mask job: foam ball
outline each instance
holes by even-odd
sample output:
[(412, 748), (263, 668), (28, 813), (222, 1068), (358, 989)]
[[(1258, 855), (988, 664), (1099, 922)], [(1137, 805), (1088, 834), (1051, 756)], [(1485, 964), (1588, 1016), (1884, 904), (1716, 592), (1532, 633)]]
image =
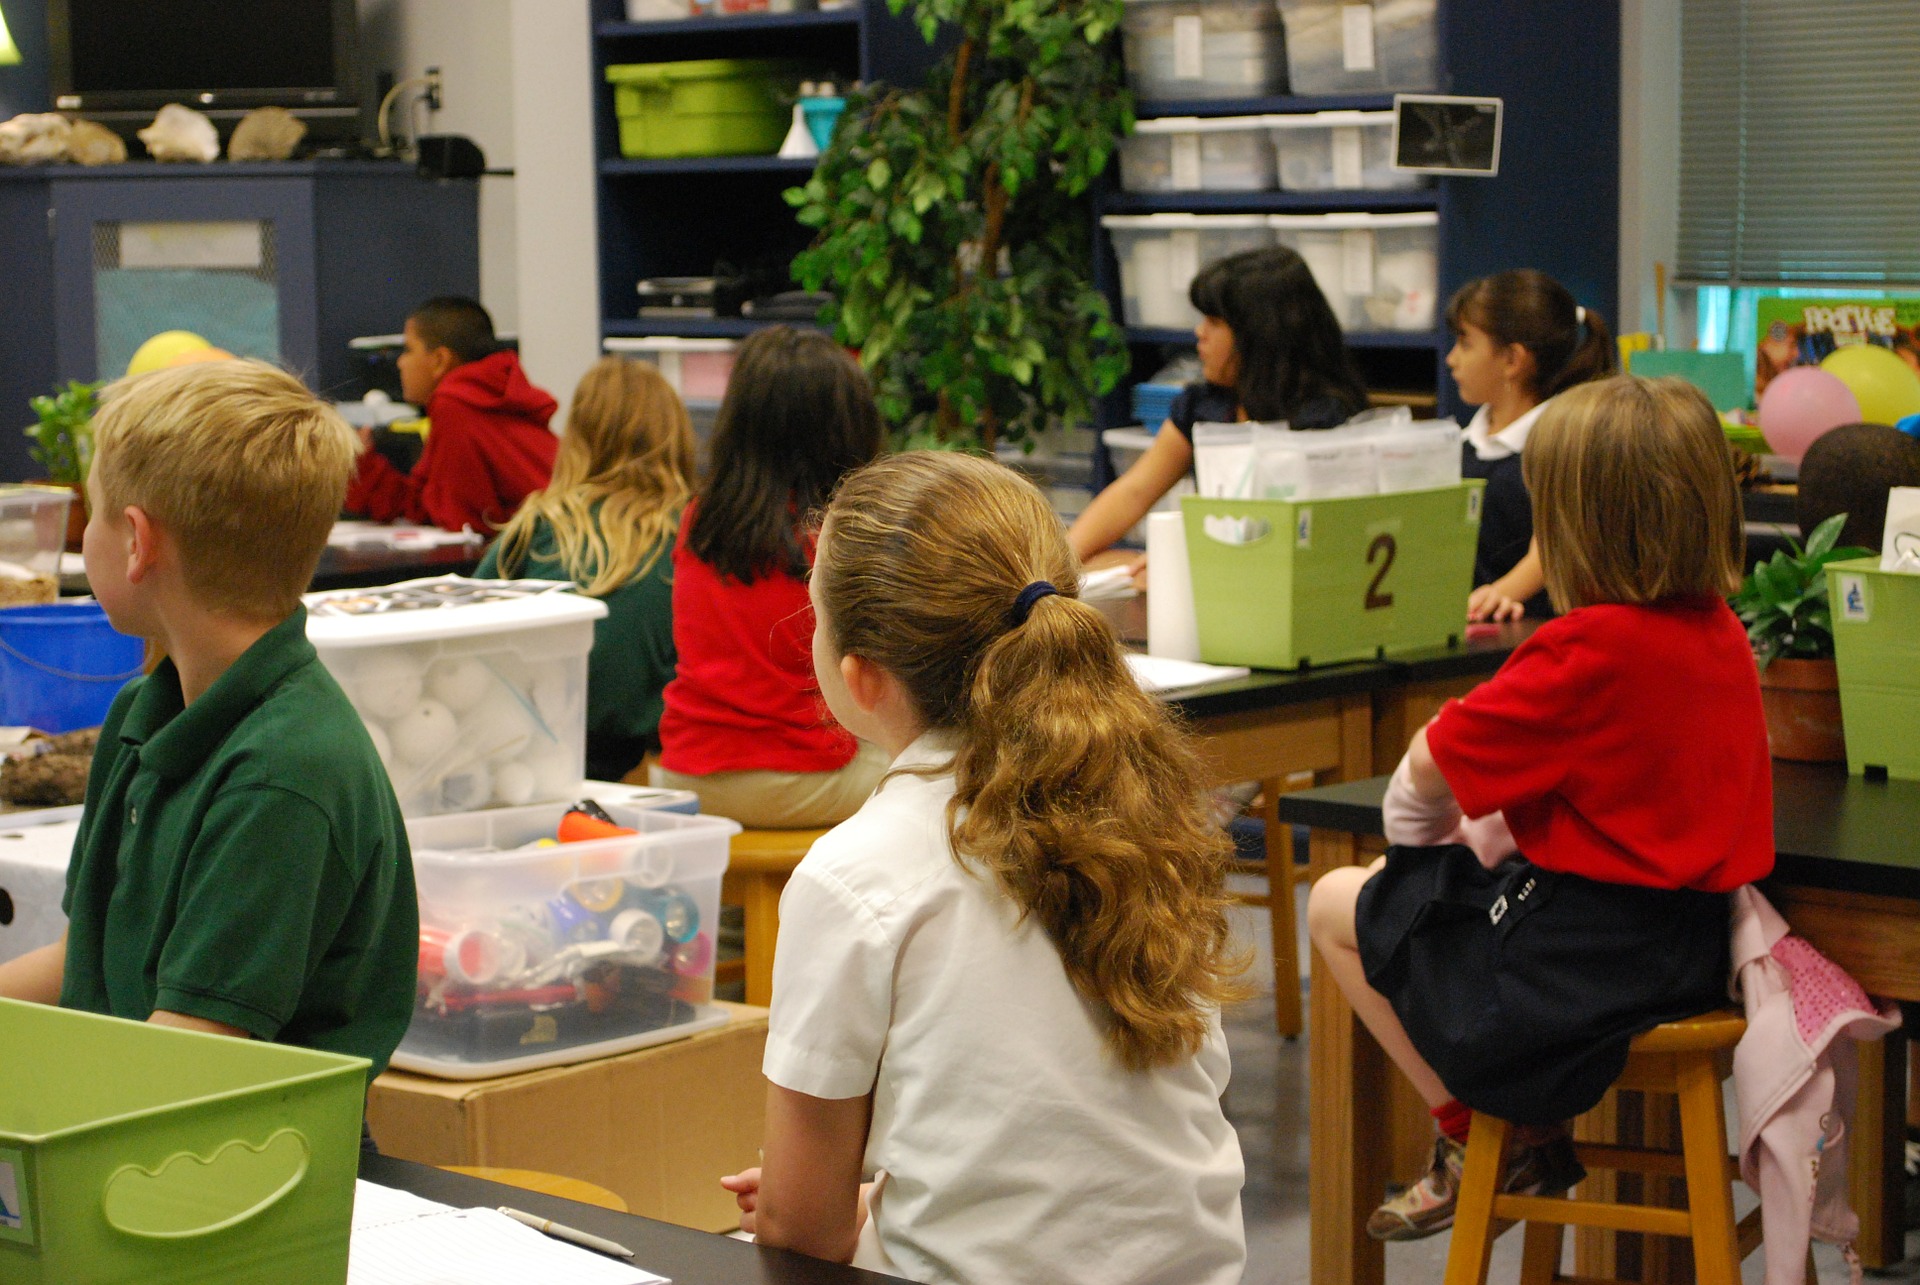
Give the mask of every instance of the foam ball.
[(442, 704), (431, 699), (421, 699), (404, 715), (391, 725), (392, 748), (401, 762), (416, 765), (428, 764), (453, 746), (458, 736), (458, 723), (451, 711)]
[(384, 766), (390, 766), (392, 761), (392, 747), (390, 739), (378, 724), (366, 723), (366, 730), (380, 760)]
[(526, 750), (532, 730), (528, 717), (516, 699), (505, 698), (481, 704), (461, 716), (461, 740), (476, 753), (484, 755), (498, 766), (502, 762), (518, 757)]
[(429, 669), (426, 685), (427, 693), (456, 713), (462, 713), (475, 707), (486, 695), (493, 681), (492, 676), (483, 663), (471, 656), (439, 661)]
[(494, 776), (494, 800), (504, 806), (520, 806), (532, 801), (535, 787), (535, 777), (532, 769), (523, 763), (509, 762), (498, 769)]
[(403, 652), (388, 650), (369, 656), (353, 671), (349, 694), (362, 712), (374, 718), (389, 722), (402, 718), (418, 704), (423, 694), (421, 666)]
[(532, 751), (522, 762), (533, 772), (535, 784), (535, 799), (557, 799), (576, 794), (581, 784), (580, 778), (570, 766), (567, 755), (551, 744), (546, 744)]
[(1861, 420), (1861, 408), (1853, 392), (1838, 377), (1819, 367), (1791, 367), (1771, 379), (1761, 397), (1758, 410), (1758, 424), (1770, 448), (1777, 454), (1797, 463), (1814, 440), (1833, 428)]
[(224, 349), (210, 346), (205, 348), (184, 351), (164, 362), (166, 369), (194, 364), (236, 360), (235, 355)]
[(130, 362), (126, 373), (130, 376), (141, 375), (167, 367), (183, 354), (212, 348), (205, 338), (192, 332), (181, 330), (170, 330), (156, 334), (139, 346)]
[(1920, 375), (1900, 357), (1887, 348), (1872, 344), (1859, 344), (1838, 348), (1820, 363), (1820, 369), (1842, 380), (1857, 400), (1860, 412), (1858, 419), (1865, 422), (1892, 425), (1904, 417), (1920, 411)]

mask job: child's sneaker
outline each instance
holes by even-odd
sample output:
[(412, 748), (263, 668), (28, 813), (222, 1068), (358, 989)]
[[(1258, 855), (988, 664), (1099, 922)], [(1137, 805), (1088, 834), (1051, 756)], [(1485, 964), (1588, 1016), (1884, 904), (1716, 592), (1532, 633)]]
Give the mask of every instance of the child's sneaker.
[[(1466, 1147), (1443, 1134), (1436, 1141), (1433, 1161), (1427, 1173), (1378, 1207), (1368, 1219), (1366, 1231), (1374, 1240), (1405, 1241), (1425, 1238), (1448, 1228), (1453, 1224)], [(1586, 1176), (1569, 1140), (1562, 1132), (1536, 1145), (1510, 1147), (1499, 1189), (1503, 1194), (1556, 1195), (1565, 1192)]]

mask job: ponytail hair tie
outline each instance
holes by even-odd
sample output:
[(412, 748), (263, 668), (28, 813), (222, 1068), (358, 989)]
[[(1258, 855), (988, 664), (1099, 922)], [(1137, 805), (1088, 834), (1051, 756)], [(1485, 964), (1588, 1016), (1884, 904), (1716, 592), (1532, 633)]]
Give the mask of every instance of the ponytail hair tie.
[(1044, 581), (1035, 581), (1024, 587), (1016, 598), (1011, 614), (1012, 626), (1017, 627), (1025, 623), (1035, 603), (1046, 596), (1054, 595), (1059, 592), (1052, 583)]
[(1586, 309), (1582, 306), (1576, 305), (1575, 314), (1576, 326), (1584, 326), (1587, 319), (1587, 314)]

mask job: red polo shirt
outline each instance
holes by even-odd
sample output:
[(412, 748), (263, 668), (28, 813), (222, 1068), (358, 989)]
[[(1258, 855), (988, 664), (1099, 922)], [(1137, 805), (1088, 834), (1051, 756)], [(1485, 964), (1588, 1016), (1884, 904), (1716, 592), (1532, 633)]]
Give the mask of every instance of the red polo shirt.
[(1604, 604), (1582, 608), (1541, 626), (1493, 678), (1444, 710), (1426, 732), (1434, 760), (1469, 818), (1502, 811), (1520, 850), (1539, 867), (1624, 884), (1724, 892), (1766, 876), (1773, 864), (1771, 768), (1755, 665), (1745, 632), (1732, 611), (1718, 599), (1685, 599), (1644, 606)]

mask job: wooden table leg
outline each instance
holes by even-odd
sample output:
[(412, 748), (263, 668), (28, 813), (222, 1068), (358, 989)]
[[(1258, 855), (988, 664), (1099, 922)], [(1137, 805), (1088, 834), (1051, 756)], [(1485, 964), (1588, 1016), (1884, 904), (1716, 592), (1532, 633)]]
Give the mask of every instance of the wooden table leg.
[(1905, 1104), (1907, 1047), (1904, 1031), (1896, 1031), (1888, 1038), (1858, 1043), (1859, 1080), (1850, 1158), (1850, 1196), (1861, 1223), (1855, 1246), (1867, 1268), (1884, 1269), (1900, 1262), (1904, 1255), (1905, 1225)]
[[(1361, 1025), (1317, 954), (1313, 960), (1310, 993), (1310, 1153), (1313, 1177), (1310, 1194), (1310, 1270), (1315, 1285), (1384, 1285), (1383, 1247), (1366, 1236), (1363, 1223), (1384, 1192), (1389, 1145), (1385, 1102), (1392, 1070), (1386, 1056)], [(1362, 857), (1356, 837), (1346, 833), (1314, 830), (1310, 842), (1310, 869), (1315, 876), (1338, 866), (1355, 864)]]
[(1293, 832), (1291, 825), (1282, 825), (1278, 813), (1278, 799), (1283, 780), (1271, 779), (1261, 782), (1264, 798), (1262, 812), (1264, 828), (1270, 919), (1275, 967), (1275, 998), (1277, 1030), (1283, 1038), (1297, 1038), (1303, 1029), (1302, 997), (1298, 968)]
[(745, 998), (747, 1004), (764, 1007), (771, 1002), (774, 958), (779, 926), (779, 902), (788, 877), (785, 873), (751, 871), (728, 871), (723, 880), (723, 901), (743, 907), (744, 929)]

